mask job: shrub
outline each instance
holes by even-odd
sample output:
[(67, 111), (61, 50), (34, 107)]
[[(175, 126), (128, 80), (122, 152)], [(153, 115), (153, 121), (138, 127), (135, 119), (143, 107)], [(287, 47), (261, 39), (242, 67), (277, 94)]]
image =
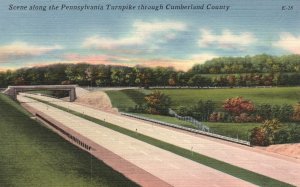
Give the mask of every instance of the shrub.
[(235, 116), (234, 119), (235, 122), (243, 123), (248, 122), (254, 121), (254, 120), (253, 116), (250, 115), (246, 113), (241, 113), (239, 116)]
[(179, 106), (178, 111), (177, 109), (178, 115), (183, 116), (191, 116), (192, 115), (190, 109), (190, 108), (183, 106)]
[(223, 112), (213, 112), (209, 117), (209, 121), (214, 122), (224, 122), (226, 119), (226, 114)]
[(255, 128), (251, 130), (250, 141), (251, 144), (254, 145), (259, 145), (264, 146), (268, 145), (268, 141), (267, 143), (266, 140), (265, 134), (263, 128), (259, 127), (255, 127)]
[(145, 113), (146, 111), (146, 106), (141, 104), (137, 105), (135, 105), (134, 109), (133, 107), (129, 107), (128, 110), (128, 112), (141, 113)]
[(257, 121), (261, 122), (261, 121), (269, 119), (271, 119), (272, 115), (272, 106), (269, 104), (259, 104), (261, 105), (257, 105), (255, 108), (255, 112), (257, 117)]
[(285, 132), (281, 131), (282, 129), (282, 125), (281, 125), (279, 120), (275, 119), (271, 119), (273, 120), (267, 120), (264, 122), (262, 126), (254, 128), (251, 132), (250, 139), (251, 144), (256, 145), (266, 146), (280, 141), (281, 142), (288, 141), (283, 138), (286, 136)]
[(241, 97), (237, 97), (235, 98), (230, 98), (226, 100), (225, 101), (223, 105), (224, 110), (228, 112), (230, 114), (231, 118), (230, 117), (226, 117), (227, 121), (236, 122), (250, 122), (255, 120), (255, 119), (251, 114), (254, 110), (254, 105), (251, 101), (247, 100), (245, 100)]
[(208, 121), (208, 120), (210, 116), (213, 112), (215, 108), (215, 104), (214, 102), (210, 100), (204, 101), (200, 100), (196, 105), (192, 106), (190, 112), (191, 110), (192, 117), (193, 117), (199, 120), (204, 121)]
[(224, 101), (223, 108), (227, 111), (232, 115), (234, 116), (238, 116), (242, 113), (249, 113), (253, 111), (254, 110), (254, 106), (252, 102), (248, 100), (245, 100), (241, 97), (238, 97), (234, 98), (230, 98)]
[(204, 101), (200, 100), (194, 105), (190, 107), (180, 106), (177, 111), (178, 111), (178, 114), (182, 116), (191, 116), (196, 119), (200, 121), (208, 121), (215, 108), (215, 104), (214, 102), (210, 100)]
[(295, 124), (291, 124), (289, 128), (289, 132), (290, 136), (288, 140), (288, 143), (300, 143), (300, 125), (298, 124), (299, 125)]
[(157, 90), (152, 93), (148, 95), (145, 97), (147, 110), (150, 114), (168, 114), (168, 110), (171, 104), (171, 100), (170, 97), (164, 94)]
[(293, 117), (294, 110), (292, 106), (287, 104), (281, 105), (282, 106), (278, 105), (263, 104), (256, 106), (255, 112), (257, 120), (263, 120), (278, 119), (281, 121), (290, 121)]
[(287, 143), (289, 140), (291, 135), (290, 134), (288, 130), (286, 129), (281, 129), (277, 131), (274, 135), (274, 143), (277, 144)]
[(294, 105), (294, 110), (292, 118), (294, 121), (300, 121), (300, 103), (298, 103), (295, 107)]
[(271, 114), (268, 119), (278, 118), (276, 117), (280, 116), (280, 106), (278, 105), (272, 105), (271, 108)]
[(265, 133), (265, 135), (267, 139), (266, 141), (267, 141), (269, 145), (274, 143), (275, 138), (275, 134), (278, 133), (279, 129), (282, 128), (282, 125), (281, 125), (279, 120), (277, 119), (273, 119), (271, 120), (267, 120), (263, 123), (262, 127)]
[(292, 106), (287, 104), (285, 104), (281, 106), (279, 112), (279, 116), (276, 117), (281, 121), (289, 121), (291, 120), (293, 116), (294, 110)]

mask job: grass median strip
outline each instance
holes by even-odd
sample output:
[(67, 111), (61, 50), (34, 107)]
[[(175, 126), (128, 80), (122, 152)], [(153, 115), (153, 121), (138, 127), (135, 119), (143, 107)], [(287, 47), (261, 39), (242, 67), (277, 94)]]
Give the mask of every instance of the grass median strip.
[(216, 159), (197, 153), (196, 153), (191, 150), (185, 149), (163, 141), (153, 138), (119, 126), (109, 123), (103, 121), (98, 119), (64, 107), (55, 104), (50, 102), (35, 98), (27, 96), (27, 97), (54, 107), (67, 112), (105, 127), (123, 134), (139, 140), (160, 148), (189, 159), (212, 168), (228, 174), (241, 179), (260, 186), (271, 186), (269, 187), (278, 186), (282, 187), (287, 186), (293, 186), (293, 185), (271, 178), (248, 170), (238, 167)]

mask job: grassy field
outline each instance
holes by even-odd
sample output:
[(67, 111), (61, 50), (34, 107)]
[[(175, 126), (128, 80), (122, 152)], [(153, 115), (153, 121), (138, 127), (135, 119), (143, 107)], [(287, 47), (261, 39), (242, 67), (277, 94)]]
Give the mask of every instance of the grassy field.
[[(238, 137), (239, 139), (248, 140), (248, 132), (254, 128), (260, 125), (259, 123), (226, 123), (208, 122), (204, 122), (204, 124), (210, 128), (210, 132), (230, 137), (236, 138)], [(191, 123), (180, 120), (174, 117), (157, 115), (135, 113), (133, 114), (138, 115), (165, 122), (176, 124), (187, 127), (196, 129), (196, 126), (195, 126)]]
[[(220, 107), (223, 101), (229, 98), (234, 97), (241, 96), (245, 98), (254, 102), (254, 104), (259, 104), (263, 103), (276, 104), (280, 105), (283, 104), (289, 104), (294, 105), (298, 102), (300, 102), (300, 87), (275, 87), (271, 88), (238, 88), (216, 89), (157, 89), (170, 96), (172, 100), (172, 104), (171, 108), (175, 109), (179, 106), (191, 106), (196, 102), (200, 100), (211, 100), (217, 103), (217, 106)], [(133, 107), (138, 103), (142, 103), (144, 95), (152, 92), (154, 90), (145, 90), (142, 89), (138, 90), (133, 90), (111, 91), (107, 92), (113, 103), (114, 107), (120, 108)], [(130, 104), (129, 102), (126, 98), (130, 98)]]
[[(221, 107), (223, 101), (228, 98), (241, 96), (254, 102), (254, 104), (258, 104), (265, 103), (282, 105), (283, 104), (289, 104), (294, 105), (300, 101), (300, 87), (275, 87), (271, 88), (238, 88), (216, 89), (158, 89), (162, 92), (171, 97), (172, 101), (171, 109), (175, 109), (181, 106), (189, 106), (193, 105), (200, 100), (211, 100), (217, 103), (217, 107)], [(144, 97), (154, 90), (136, 89), (138, 90), (133, 90), (111, 91), (107, 92), (112, 102), (113, 106), (118, 108), (122, 111), (126, 111), (129, 107), (133, 107), (138, 104), (144, 102)], [(212, 132), (223, 135), (248, 140), (248, 132), (255, 127), (259, 126), (259, 123), (225, 123), (205, 122), (206, 125), (209, 126)], [(140, 115), (163, 121), (177, 124), (188, 127), (194, 128), (192, 124), (181, 121), (171, 117), (145, 114), (138, 114)]]
[(71, 186), (117, 186), (137, 186), (137, 185), (92, 156), (69, 143), (56, 134), (41, 125), (35, 121), (29, 118), (29, 114), (18, 104), (2, 94), (0, 94), (0, 182), (0, 186), (6, 187), (7, 186), (24, 187), (41, 186), (45, 187), (49, 186), (53, 187), (62, 186), (66, 187)]
[(98, 124), (125, 135), (147, 143), (178, 155), (189, 159), (212, 168), (228, 174), (241, 179), (260, 186), (264, 186), (269, 187), (278, 186), (287, 187), (292, 185), (283, 182), (248, 170), (241, 168), (213, 158), (197, 153), (191, 151), (163, 141), (136, 132), (119, 126), (117, 125), (111, 124), (93, 117), (69, 109), (49, 102), (34, 98), (31, 98), (36, 100), (57, 108), (75, 115)]
[(233, 97), (241, 96), (245, 99), (251, 100), (256, 104), (266, 103), (273, 104), (279, 104), (277, 105), (285, 104), (289, 104), (296, 105), (300, 100), (300, 87), (275, 87), (271, 88), (245, 88), (211, 89), (184, 89), (180, 90), (176, 89), (165, 89), (159, 90), (170, 96), (173, 102), (172, 106), (177, 107), (181, 105), (186, 106), (191, 105), (200, 100), (211, 100), (217, 103), (218, 106), (221, 106), (222, 102), (227, 99)]

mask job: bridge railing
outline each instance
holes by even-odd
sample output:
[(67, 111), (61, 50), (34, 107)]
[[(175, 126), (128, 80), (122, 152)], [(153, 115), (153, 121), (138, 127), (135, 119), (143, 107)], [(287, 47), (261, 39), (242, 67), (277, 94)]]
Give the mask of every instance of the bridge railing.
[(131, 117), (142, 120), (154, 123), (161, 125), (167, 126), (183, 130), (191, 132), (208, 136), (224, 140), (240, 144), (244, 145), (251, 146), (250, 142), (236, 138), (229, 137), (217, 134), (210, 132), (203, 131), (201, 130), (184, 127), (176, 124), (164, 122), (157, 120), (145, 117), (132, 114), (128, 113), (121, 112), (122, 115)]

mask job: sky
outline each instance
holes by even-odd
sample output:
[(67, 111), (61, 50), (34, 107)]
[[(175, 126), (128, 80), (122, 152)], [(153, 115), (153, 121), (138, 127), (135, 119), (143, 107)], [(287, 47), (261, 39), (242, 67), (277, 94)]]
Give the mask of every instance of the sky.
[[(39, 1), (29, 0), (18, 1), (12, 0), (1, 0), (0, 5), (0, 70), (14, 69), (24, 67), (40, 66), (57, 63), (77, 63), (84, 62), (94, 64), (121, 65), (132, 66), (138, 65), (151, 66), (172, 66), (180, 70), (187, 70), (195, 64), (200, 64), (213, 58), (224, 56), (250, 56), (264, 53), (274, 55), (300, 54), (300, 1), (296, 0), (216, 0), (212, 1), (188, 0), (184, 1), (172, 0), (151, 1), (141, 0), (75, 0), (71, 1), (55, 0), (43, 0)], [(103, 10), (87, 10), (61, 9), (62, 5), (69, 6), (103, 6)], [(108, 10), (106, 5), (117, 6), (131, 5), (136, 6), (135, 10)], [(165, 9), (180, 5), (204, 7), (202, 9), (183, 10)], [(138, 6), (143, 4), (150, 8), (162, 5), (163, 9), (158, 10), (148, 9), (139, 11)], [(46, 11), (41, 10), (28, 10), (33, 5), (46, 7)], [(59, 6), (58, 10), (47, 10), (50, 5)], [(27, 6), (26, 10), (17, 10), (17, 6)]]

